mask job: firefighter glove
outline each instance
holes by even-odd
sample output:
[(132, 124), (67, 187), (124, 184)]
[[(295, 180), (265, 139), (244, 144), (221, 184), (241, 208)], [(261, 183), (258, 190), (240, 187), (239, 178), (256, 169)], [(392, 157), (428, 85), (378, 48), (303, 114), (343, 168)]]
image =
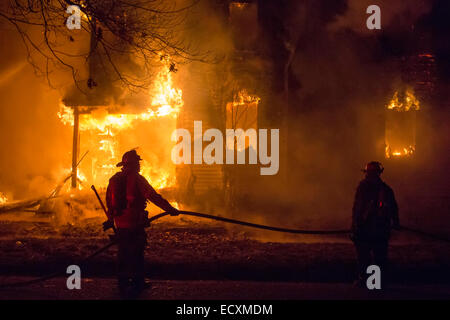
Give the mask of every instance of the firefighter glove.
[(103, 230), (105, 231), (114, 227), (114, 221), (112, 220), (108, 220), (104, 222), (103, 225)]

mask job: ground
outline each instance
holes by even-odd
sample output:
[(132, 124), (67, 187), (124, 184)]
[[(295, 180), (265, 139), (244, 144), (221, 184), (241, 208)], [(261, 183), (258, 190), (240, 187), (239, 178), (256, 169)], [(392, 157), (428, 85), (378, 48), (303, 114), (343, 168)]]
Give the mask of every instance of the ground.
[[(149, 245), (146, 251), (146, 271), (154, 286), (142, 297), (152, 299), (313, 299), (328, 298), (351, 299), (380, 298), (450, 298), (450, 244), (417, 236), (404, 232), (395, 233), (391, 241), (390, 254), (392, 265), (392, 282), (388, 290), (382, 293), (367, 293), (351, 286), (355, 268), (355, 259), (353, 245), (346, 235), (338, 236), (318, 236), (286, 235), (264, 232), (197, 219), (182, 217), (167, 217), (155, 223), (148, 229)], [(11, 216), (0, 221), (0, 285), (64, 270), (71, 264), (77, 264), (90, 254), (108, 243), (109, 239), (101, 229), (102, 218), (95, 217), (73, 224), (55, 225), (50, 218), (35, 218), (25, 221), (17, 216), (12, 220)], [(83, 290), (66, 290), (64, 277), (25, 287), (0, 289), (0, 299), (30, 298), (93, 299), (117, 299), (114, 276), (115, 269), (114, 260), (116, 248), (112, 247), (82, 266)]]
[[(235, 281), (199, 280), (195, 281), (177, 280), (152, 280), (150, 288), (143, 292), (139, 299), (144, 300), (212, 300), (296, 300), (337, 299), (341, 300), (378, 299), (388, 300), (399, 299), (450, 299), (450, 285), (393, 285), (385, 290), (373, 291), (357, 288), (348, 283), (312, 283), (290, 282), (250, 281)], [(44, 299), (56, 300), (60, 299), (87, 300), (114, 300), (119, 299), (115, 279), (109, 278), (87, 278), (82, 281), (80, 290), (67, 290), (66, 285), (66, 278), (56, 278), (45, 282), (17, 288), (0, 289), (0, 299), (25, 299), (29, 300)], [(29, 280), (34, 278), (26, 277), (0, 277), (2, 283)]]

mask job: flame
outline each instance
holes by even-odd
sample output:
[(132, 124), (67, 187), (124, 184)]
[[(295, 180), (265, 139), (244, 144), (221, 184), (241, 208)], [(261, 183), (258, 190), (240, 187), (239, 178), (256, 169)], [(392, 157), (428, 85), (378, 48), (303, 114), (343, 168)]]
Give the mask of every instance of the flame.
[(233, 102), (232, 103), (233, 106), (241, 106), (254, 103), (257, 105), (258, 105), (261, 99), (257, 96), (248, 94), (247, 90), (245, 89), (241, 89), (235, 97)]
[[(258, 105), (261, 99), (258, 96), (249, 94), (246, 89), (241, 89), (234, 97), (232, 102), (227, 103), (226, 108), (227, 114), (226, 127), (232, 129), (241, 129), (246, 130), (251, 128), (257, 130), (257, 119)], [(232, 149), (234, 148), (238, 151), (242, 151), (250, 146), (250, 142), (246, 139), (243, 144), (239, 143), (236, 144), (236, 138), (235, 141), (227, 141), (227, 149)], [(257, 150), (256, 144), (251, 146), (256, 150)], [(237, 141), (241, 141), (238, 138)]]
[(0, 191), (0, 204), (3, 204), (7, 202), (8, 200), (6, 196), (2, 193)]
[(235, 8), (242, 10), (248, 7), (248, 3), (240, 2), (232, 2), (230, 5)]
[[(387, 159), (392, 158), (408, 157), (413, 155), (415, 152), (415, 114), (405, 112), (410, 112), (420, 110), (420, 104), (418, 100), (414, 95), (413, 90), (407, 90), (399, 97), (399, 91), (395, 92), (393, 97), (387, 106), (387, 110), (398, 112), (402, 112), (402, 114), (398, 114), (394, 117), (390, 117), (389, 128), (387, 123), (386, 132), (387, 132), (385, 146), (385, 155)], [(405, 119), (408, 119), (409, 126), (405, 126)], [(399, 121), (399, 117), (403, 119), (402, 121)]]
[[(170, 64), (167, 58), (161, 60), (163, 64), (161, 69), (157, 74), (153, 83), (149, 91), (149, 106), (144, 112), (137, 114), (111, 114), (104, 108), (100, 108), (93, 111), (88, 114), (81, 113), (79, 116), (79, 130), (86, 133), (88, 137), (88, 144), (96, 150), (90, 150), (94, 155), (92, 158), (92, 168), (91, 176), (97, 183), (105, 185), (108, 182), (107, 177), (112, 175), (117, 169), (116, 164), (121, 161), (118, 151), (119, 146), (117, 137), (120, 133), (130, 129), (139, 121), (153, 121), (159, 118), (169, 118), (176, 119), (184, 104), (182, 97), (182, 91), (173, 87), (172, 73), (170, 70)], [(141, 173), (147, 178), (154, 188), (158, 189), (171, 186), (175, 184), (175, 177), (170, 172), (160, 168), (154, 171), (146, 161), (141, 162)], [(58, 116), (64, 125), (73, 125), (74, 121), (73, 109), (61, 104)], [(79, 168), (80, 181), (87, 181), (86, 177)]]
[(80, 190), (84, 189), (84, 184), (87, 180), (87, 179), (83, 173), (79, 170), (77, 170), (77, 179), (79, 183), (77, 184), (77, 188)]
[(174, 201), (175, 202), (170, 202), (171, 205), (175, 208), (179, 210), (180, 210), (180, 206), (179, 203)]
[(144, 160), (143, 160), (141, 164), (141, 173), (149, 182), (155, 189), (159, 189), (175, 185), (176, 180), (175, 176), (170, 174), (170, 172), (166, 171), (160, 171), (162, 170), (155, 171), (152, 166), (148, 165), (150, 164)]
[(420, 110), (420, 104), (419, 102), (414, 95), (412, 91), (408, 90), (406, 90), (403, 101), (400, 101), (399, 97), (398, 96), (398, 91), (395, 92), (393, 97), (387, 107), (387, 109), (392, 110), (401, 111)]
[(387, 159), (391, 158), (392, 157), (396, 158), (397, 157), (402, 157), (411, 156), (414, 154), (415, 150), (416, 149), (412, 146), (408, 146), (407, 148), (403, 148), (402, 150), (395, 149), (397, 150), (392, 151), (390, 146), (388, 144), (386, 145), (385, 154)]

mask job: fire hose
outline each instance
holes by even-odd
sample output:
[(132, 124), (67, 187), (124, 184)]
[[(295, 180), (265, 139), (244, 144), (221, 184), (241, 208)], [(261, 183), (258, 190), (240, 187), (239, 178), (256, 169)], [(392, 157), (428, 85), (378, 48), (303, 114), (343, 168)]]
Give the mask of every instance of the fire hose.
[[(264, 225), (228, 218), (202, 213), (187, 211), (178, 211), (178, 213), (182, 215), (193, 216), (208, 219), (234, 224), (260, 229), (286, 233), (299, 234), (314, 234), (318, 235), (341, 234), (347, 234), (351, 232), (350, 230), (307, 230), (283, 228)], [(27, 281), (3, 284), (0, 285), (0, 289), (4, 288), (13, 287), (25, 286), (51, 279), (64, 274), (63, 270), (42, 277)], [(78, 263), (81, 266), (99, 254), (105, 251), (116, 243), (115, 237), (110, 237), (111, 241), (106, 245), (93, 253)], [(408, 231), (414, 233), (415, 233), (441, 241), (450, 242), (450, 239), (441, 237), (418, 230), (402, 226), (400, 230)], [(171, 214), (168, 212), (164, 212), (149, 218), (148, 221), (150, 223)], [(106, 214), (106, 209), (94, 186), (92, 188), (103, 209)], [(115, 228), (112, 229), (116, 232)]]
[[(209, 219), (250, 227), (285, 233), (300, 234), (320, 235), (343, 234), (347, 234), (351, 233), (351, 230), (309, 230), (293, 229), (277, 227), (270, 226), (252, 223), (228, 218), (202, 213), (186, 211), (177, 211), (182, 215), (194, 216)], [(450, 243), (450, 239), (419, 230), (412, 228), (401, 226), (399, 231), (405, 231), (413, 233), (436, 240)], [(149, 222), (156, 220), (170, 214), (169, 212), (164, 212), (149, 218)]]
[[(178, 211), (179, 214), (184, 215), (192, 216), (214, 220), (255, 228), (273, 231), (286, 233), (301, 234), (316, 234), (320, 235), (331, 234), (343, 234), (350, 233), (350, 230), (309, 230), (293, 229), (277, 227), (270, 226), (252, 223), (233, 219), (218, 216), (202, 213), (187, 211)], [(150, 222), (165, 216), (169, 214), (168, 212), (164, 212), (153, 217), (149, 219)]]

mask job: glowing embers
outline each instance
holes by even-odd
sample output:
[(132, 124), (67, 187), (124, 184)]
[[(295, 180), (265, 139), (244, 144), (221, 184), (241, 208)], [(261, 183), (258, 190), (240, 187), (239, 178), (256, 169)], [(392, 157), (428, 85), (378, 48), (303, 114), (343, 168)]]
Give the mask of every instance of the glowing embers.
[(405, 90), (403, 93), (395, 92), (394, 96), (387, 106), (386, 114), (385, 133), (385, 154), (386, 158), (401, 158), (410, 157), (415, 153), (416, 143), (416, 111), (420, 110), (420, 104), (414, 94), (411, 90)]

